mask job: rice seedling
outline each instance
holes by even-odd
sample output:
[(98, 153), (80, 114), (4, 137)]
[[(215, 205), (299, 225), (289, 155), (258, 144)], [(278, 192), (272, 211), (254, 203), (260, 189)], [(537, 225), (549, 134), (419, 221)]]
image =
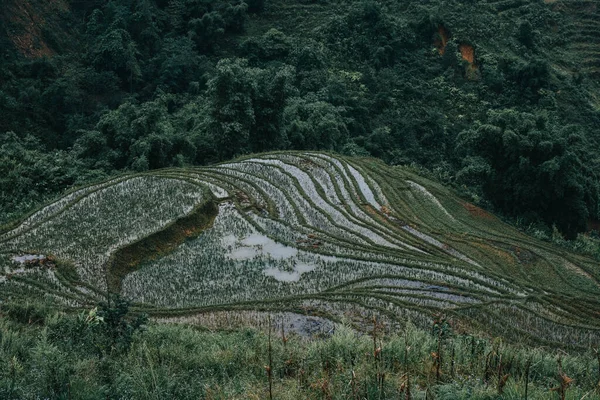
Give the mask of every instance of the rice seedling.
[[(407, 325), (407, 320), (426, 328), (441, 311), (462, 323), (468, 329), (536, 343), (582, 349), (599, 342), (600, 323), (592, 314), (599, 308), (600, 274), (592, 261), (581, 254), (567, 253), (517, 231), (459, 199), (451, 191), (402, 167), (390, 167), (369, 159), (346, 158), (326, 153), (277, 152), (250, 156), (211, 167), (170, 169), (143, 174), (123, 176), (79, 189), (36, 211), (9, 231), (0, 232), (0, 282), (3, 298), (43, 296), (66, 307), (79, 307), (101, 299), (109, 291), (118, 291), (139, 309), (163, 318), (182, 318), (213, 313), (294, 312), (305, 306), (331, 319), (349, 312), (374, 313), (388, 327)], [(439, 360), (433, 359), (440, 376), (454, 373), (454, 346)], [(496, 363), (496, 392), (509, 391), (513, 377)], [(400, 385), (409, 399), (416, 391), (408, 370)], [(38, 262), (51, 256), (66, 261), (71, 270)], [(351, 378), (355, 394), (364, 376), (355, 371)], [(388, 377), (379, 376), (376, 386), (385, 391), (388, 386)], [(326, 394), (329, 380), (324, 376), (318, 390)], [(207, 213), (210, 208), (216, 211), (214, 222)]]

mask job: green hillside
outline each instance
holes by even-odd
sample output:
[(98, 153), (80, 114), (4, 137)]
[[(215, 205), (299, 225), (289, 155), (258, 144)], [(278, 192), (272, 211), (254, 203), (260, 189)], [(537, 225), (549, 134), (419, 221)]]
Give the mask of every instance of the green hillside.
[[(269, 353), (264, 328), (276, 323), (277, 356), (278, 373), (275, 398), (300, 395), (309, 398), (366, 398), (404, 395), (413, 373), (413, 396), (441, 395), (484, 398), (492, 392), (504, 399), (522, 395), (527, 368), (532, 368), (532, 398), (546, 398), (551, 380), (564, 360), (565, 376), (578, 380), (568, 392), (579, 397), (595, 387), (593, 348), (599, 343), (599, 273), (596, 261), (529, 237), (439, 185), (403, 167), (390, 167), (373, 158), (348, 158), (317, 152), (280, 152), (262, 154), (204, 168), (176, 168), (122, 176), (78, 189), (32, 213), (0, 235), (0, 299), (6, 318), (2, 331), (7, 338), (23, 328), (36, 349), (35, 325), (44, 324), (52, 342), (59, 339), (56, 356), (88, 362), (116, 362), (112, 381), (127, 367), (148, 373), (135, 354), (147, 345), (160, 348), (155, 335), (173, 336), (170, 352), (177, 352), (199, 340), (224, 340), (234, 353), (215, 363), (224, 363), (240, 351), (256, 352), (247, 368), (186, 383), (204, 385), (203, 396), (254, 398), (267, 398), (260, 368)], [(117, 294), (131, 302), (133, 315), (147, 314), (153, 322), (148, 331), (134, 335), (138, 325), (127, 315), (124, 303), (107, 303)], [(83, 396), (78, 368), (53, 377), (57, 384), (46, 393), (63, 393), (68, 382)], [(113, 394), (131, 391), (136, 399), (164, 392), (166, 386), (145, 389), (133, 384), (106, 390)], [(13, 356), (18, 342), (8, 338), (2, 354), (36, 368), (34, 352)], [(190, 328), (170, 326), (174, 322), (235, 331), (201, 339)], [(340, 332), (320, 345), (301, 339), (314, 329)], [(315, 351), (339, 366), (333, 375), (312, 358)], [(239, 329), (249, 325), (264, 329), (241, 340)], [(384, 348), (383, 356), (368, 356), (369, 345)], [(197, 368), (206, 369), (207, 356), (198, 354)], [(29, 387), (23, 382), (20, 390), (40, 390), (40, 381)], [(482, 375), (459, 384), (455, 376)], [(338, 386), (347, 379), (356, 379), (354, 388)], [(325, 379), (328, 389), (307, 382)], [(298, 342), (287, 351), (287, 336)], [(4, 384), (13, 385), (9, 367)], [(165, 377), (182, 367), (179, 360)], [(355, 368), (361, 378), (347, 378)], [(430, 350), (444, 358), (428, 357)], [(102, 311), (86, 311), (99, 304)], [(300, 379), (298, 388), (287, 387)], [(386, 373), (391, 382), (380, 381)], [(241, 381), (236, 388), (230, 379)]]
[(3, 0), (0, 9), (0, 399), (430, 399), (600, 399), (600, 140), (600, 3), (590, 0)]
[(134, 302), (136, 309), (152, 316), (179, 316), (228, 310), (310, 311), (337, 321), (345, 314), (378, 315), (380, 320), (401, 326), (409, 320), (424, 329), (441, 313), (456, 320), (468, 331), (502, 336), (510, 340), (561, 347), (588, 348), (596, 344), (600, 327), (597, 318), (600, 273), (596, 261), (526, 236), (485, 211), (455, 196), (451, 191), (402, 167), (389, 167), (375, 159), (339, 158), (321, 153), (271, 153), (205, 168), (166, 169), (151, 173), (123, 176), (77, 190), (39, 210), (0, 237), (1, 264), (4, 270), (2, 297), (6, 300), (42, 298), (61, 307), (89, 307), (103, 299), (108, 290)]

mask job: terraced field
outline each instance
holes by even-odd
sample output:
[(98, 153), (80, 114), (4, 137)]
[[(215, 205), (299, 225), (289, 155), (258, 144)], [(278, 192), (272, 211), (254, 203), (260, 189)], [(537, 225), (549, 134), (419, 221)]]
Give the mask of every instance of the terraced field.
[(595, 261), (523, 235), (484, 211), (458, 198), (449, 190), (402, 167), (390, 167), (372, 159), (344, 158), (322, 153), (285, 153), (263, 154), (205, 168), (169, 169), (120, 177), (75, 191), (35, 212), (11, 230), (0, 234), (0, 298), (9, 299), (43, 298), (67, 308), (85, 306), (101, 300), (109, 291), (118, 292), (134, 302), (136, 308), (157, 317), (178, 317), (229, 311), (256, 311), (310, 313), (359, 325), (362, 317), (374, 314), (394, 327), (410, 320), (419, 326), (429, 326), (433, 318), (441, 314), (456, 321), (458, 328), (562, 347), (586, 347), (600, 340), (600, 270)]
[(554, 9), (562, 14), (570, 17), (571, 21), (565, 28), (563, 32), (567, 38), (574, 56), (572, 61), (576, 64), (579, 71), (594, 78), (600, 77), (600, 40), (597, 34), (600, 24), (600, 6), (597, 1), (587, 0), (576, 0), (566, 1), (562, 0), (553, 4)]

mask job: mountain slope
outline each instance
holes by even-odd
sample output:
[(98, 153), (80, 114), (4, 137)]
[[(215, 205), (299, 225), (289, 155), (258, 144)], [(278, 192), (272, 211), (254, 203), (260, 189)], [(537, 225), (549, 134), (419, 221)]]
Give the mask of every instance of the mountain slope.
[[(245, 154), (276, 150), (333, 150), (349, 155), (371, 155), (391, 164), (417, 164), (437, 174), (444, 182), (467, 188), (483, 206), (551, 233), (554, 225), (570, 240), (594, 226), (598, 216), (600, 165), (596, 156), (600, 145), (595, 133), (600, 123), (600, 105), (596, 69), (597, 40), (593, 34), (599, 12), (592, 1), (497, 0), (481, 1), (385, 1), (357, 0), (349, 2), (289, 0), (212, 1), (193, 0), (51, 1), (31, 0), (20, 2), (9, 0), (0, 12), (0, 42), (6, 54), (0, 73), (0, 188), (0, 224), (72, 186), (125, 171), (138, 171), (184, 165), (205, 165)], [(26, 44), (15, 49), (18, 40)]]
[(345, 315), (377, 313), (386, 322), (403, 324), (408, 320), (425, 327), (440, 313), (458, 321), (465, 330), (503, 335), (509, 339), (571, 347), (588, 346), (598, 340), (600, 273), (594, 261), (524, 235), (479, 208), (456, 197), (451, 191), (402, 167), (389, 167), (374, 159), (341, 157), (322, 153), (281, 152), (249, 157), (211, 167), (161, 170), (146, 174), (126, 175), (77, 190), (30, 215), (15, 228), (0, 235), (0, 265), (3, 269), (1, 296), (5, 299), (41, 296), (64, 306), (81, 306), (99, 301), (109, 289), (134, 301), (137, 308), (157, 316), (196, 315), (228, 310), (310, 311), (336, 320)]

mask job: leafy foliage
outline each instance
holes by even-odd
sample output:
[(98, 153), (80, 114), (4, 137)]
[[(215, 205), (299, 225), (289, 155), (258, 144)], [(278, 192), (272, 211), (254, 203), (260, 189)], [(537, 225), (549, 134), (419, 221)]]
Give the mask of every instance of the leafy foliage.
[(598, 189), (597, 182), (587, 180), (591, 172), (581, 161), (574, 146), (583, 139), (573, 132), (573, 127), (558, 128), (549, 122), (547, 116), (522, 113), (512, 110), (490, 111), (488, 122), (473, 129), (462, 132), (459, 136), (457, 146), (469, 156), (465, 160), (465, 166), (457, 173), (460, 180), (471, 183), (480, 182), (486, 196), (501, 209), (513, 215), (529, 214), (531, 220), (545, 219), (547, 223), (556, 223), (561, 230), (572, 237), (579, 231), (585, 230), (589, 212), (598, 201), (597, 195)]
[[(130, 349), (135, 333), (143, 328), (147, 321), (147, 316), (143, 315), (139, 315), (132, 317), (129, 312), (129, 303), (117, 295), (107, 302), (101, 303), (97, 315), (91, 314), (86, 317), (86, 323), (95, 325), (102, 331), (101, 337), (106, 338), (106, 344), (102, 344), (104, 351), (109, 351), (126, 352)], [(96, 320), (101, 323), (96, 324)]]
[[(444, 181), (467, 186), (465, 190), (506, 215), (558, 226), (569, 238), (586, 229), (587, 222), (598, 218), (596, 153), (599, 145), (593, 133), (599, 123), (594, 40), (586, 26), (595, 24), (583, 2), (486, 2), (440, 1), (399, 3), (358, 0), (345, 3), (217, 0), (128, 0), (124, 1), (71, 1), (63, 20), (46, 22), (44, 36), (34, 39), (50, 48), (52, 57), (20, 56), (17, 37), (0, 36), (7, 50), (0, 73), (0, 133), (13, 132), (16, 138), (3, 141), (4, 162), (23, 176), (35, 176), (44, 190), (28, 190), (26, 180), (1, 186), (1, 221), (5, 221), (69, 186), (124, 170), (140, 170), (221, 161), (244, 153), (283, 149), (323, 149), (373, 155), (393, 164), (416, 164), (431, 171), (443, 171)], [(543, 126), (533, 128), (499, 127), (517, 134), (515, 139), (485, 154), (463, 142), (468, 135), (497, 144), (488, 128), (500, 122), (492, 110), (521, 113), (514, 124), (532, 125), (524, 120), (545, 119)], [(23, 142), (36, 162), (19, 162)], [(59, 158), (57, 178), (39, 164), (54, 164)], [(8, 22), (15, 9), (7, 6), (0, 19)], [(491, 161), (503, 154), (507, 162)], [(14, 21), (6, 25), (18, 31)]]

